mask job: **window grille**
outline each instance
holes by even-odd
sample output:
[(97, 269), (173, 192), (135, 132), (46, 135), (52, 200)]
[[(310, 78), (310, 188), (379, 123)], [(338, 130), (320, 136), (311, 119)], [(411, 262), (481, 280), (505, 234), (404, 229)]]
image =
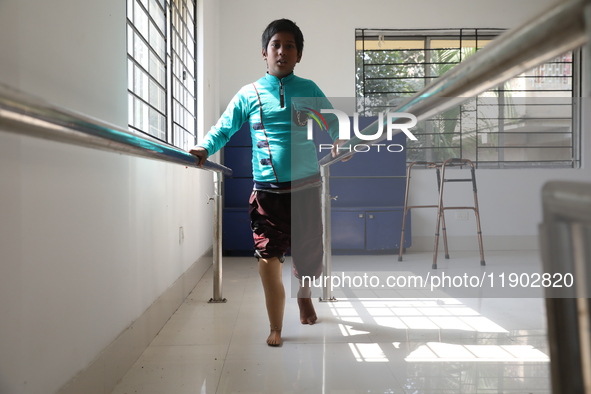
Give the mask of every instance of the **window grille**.
[(130, 129), (141, 131), (183, 149), (187, 149), (196, 142), (196, 69), (195, 56), (196, 48), (195, 25), (196, 6), (193, 0), (127, 0), (127, 17), (128, 105), (128, 122)]
[[(493, 89), (418, 124), (412, 131), (419, 140), (407, 142), (407, 161), (427, 161), (442, 162), (448, 158), (463, 158), (472, 160), (480, 167), (492, 168), (531, 167), (580, 167), (580, 117), (579, 113), (580, 81), (580, 52), (576, 51), (567, 53), (516, 77)], [(364, 116), (375, 116), (379, 113), (395, 109), (401, 102), (492, 41), (503, 30), (497, 29), (395, 30), (357, 29), (356, 34), (356, 87), (357, 111)]]

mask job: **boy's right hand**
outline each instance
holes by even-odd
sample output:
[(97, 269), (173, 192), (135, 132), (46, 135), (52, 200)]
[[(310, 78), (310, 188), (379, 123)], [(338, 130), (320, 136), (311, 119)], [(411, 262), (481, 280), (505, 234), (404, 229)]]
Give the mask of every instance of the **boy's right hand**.
[(195, 146), (189, 150), (189, 153), (192, 154), (197, 157), (197, 161), (196, 163), (201, 169), (205, 163), (208, 156), (208, 151), (204, 148), (199, 146)]

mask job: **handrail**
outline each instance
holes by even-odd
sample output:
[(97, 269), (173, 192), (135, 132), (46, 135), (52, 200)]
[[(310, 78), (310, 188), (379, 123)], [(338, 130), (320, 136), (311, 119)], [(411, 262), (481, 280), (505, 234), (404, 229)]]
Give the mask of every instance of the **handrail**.
[[(114, 125), (103, 122), (73, 111), (50, 104), (38, 98), (25, 94), (5, 85), (0, 85), (0, 127), (5, 131), (84, 146), (170, 162), (198, 168), (195, 156), (181, 149), (164, 143), (146, 135), (135, 134)], [(218, 172), (228, 176), (232, 175), (232, 170), (220, 164), (207, 161), (202, 168), (209, 171)]]
[(226, 302), (222, 295), (222, 210), (223, 204), (221, 195), (223, 175), (232, 176), (232, 170), (222, 165), (208, 161), (200, 168), (195, 156), (183, 150), (144, 135), (136, 134), (118, 127), (60, 107), (52, 105), (40, 99), (0, 84), (0, 128), (4, 131), (78, 145), (180, 164), (212, 171), (214, 176), (213, 217), (213, 261), (214, 277), (213, 296), (209, 302)]
[(550, 367), (552, 387), (552, 393), (560, 394), (575, 393), (591, 393), (591, 301), (591, 268), (588, 243), (588, 229), (591, 224), (591, 184), (565, 181), (549, 181), (543, 186), (542, 193), (543, 220), (539, 228), (539, 235), (543, 272), (558, 277), (570, 277), (572, 281), (571, 286), (558, 287), (550, 286), (545, 289), (547, 330), (550, 353)]
[[(572, 0), (557, 5), (539, 16), (516, 28), (502, 34), (481, 50), (474, 54), (404, 102), (394, 111), (414, 114), (419, 122), (455, 106), (497, 85), (554, 57), (581, 46), (587, 41), (584, 7), (591, 7), (591, 0)], [(343, 144), (339, 155), (333, 158), (329, 153), (319, 161), (321, 166), (327, 166), (354, 154), (354, 147), (360, 143), (369, 144), (380, 142), (387, 137), (385, 133), (371, 141), (363, 141), (356, 137), (352, 138)], [(362, 134), (373, 134), (377, 128), (377, 120), (361, 131)], [(402, 130), (394, 130), (392, 134), (398, 134)]]

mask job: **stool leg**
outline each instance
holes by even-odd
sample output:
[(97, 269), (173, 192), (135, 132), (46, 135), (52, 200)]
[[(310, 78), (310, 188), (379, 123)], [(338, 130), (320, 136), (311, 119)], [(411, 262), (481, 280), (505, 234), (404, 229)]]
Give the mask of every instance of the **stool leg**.
[(439, 198), (437, 211), (437, 215), (435, 236), (435, 240), (433, 260), (432, 269), (437, 269), (437, 259), (439, 239), (439, 232), (442, 219), (443, 215), (443, 195), (444, 183), (445, 161), (442, 166), (441, 177), (439, 180)]
[(474, 201), (474, 208), (475, 216), (477, 227), (477, 232), (480, 254), (480, 262), (481, 266), (486, 266), (485, 262), (483, 246), (481, 226), (480, 219), (478, 202), (477, 193), (476, 179), (475, 174), (475, 170), (474, 166), (472, 162), (470, 162), (473, 187)]
[[(447, 237), (446, 229), (445, 216), (443, 208), (442, 209), (442, 223), (443, 237), (445, 256), (446, 259), (449, 259), (449, 255)], [(442, 180), (439, 168), (437, 168), (437, 170), (438, 191), (440, 191), (443, 186)]]
[(409, 189), (411, 176), (411, 168), (414, 163), (411, 163), (408, 168), (407, 171), (406, 187), (404, 204), (403, 215), (401, 234), (399, 249), (398, 261), (403, 261), (403, 255), (405, 236), (406, 221), (407, 217), (408, 203)]
[(479, 213), (478, 209), (475, 209), (475, 215), (477, 223), (477, 232), (479, 245), (481, 262), (480, 260), (481, 267), (482, 266), (486, 266), (485, 261), (483, 247), (482, 234), (481, 230)]
[(439, 234), (441, 219), (441, 212), (439, 208), (438, 210), (437, 219), (436, 223), (435, 238), (433, 257), (432, 269), (437, 269), (437, 258), (438, 250), (439, 238)]
[(405, 231), (406, 221), (407, 211), (408, 210), (404, 209), (403, 214), (402, 226), (400, 242), (399, 249), (399, 253), (398, 260), (399, 262), (403, 261), (404, 239), (405, 241)]
[(442, 220), (442, 229), (443, 241), (444, 245), (445, 259), (449, 259), (450, 258), (449, 253), (448, 246), (446, 229), (445, 218), (444, 209), (442, 209), (441, 222)]

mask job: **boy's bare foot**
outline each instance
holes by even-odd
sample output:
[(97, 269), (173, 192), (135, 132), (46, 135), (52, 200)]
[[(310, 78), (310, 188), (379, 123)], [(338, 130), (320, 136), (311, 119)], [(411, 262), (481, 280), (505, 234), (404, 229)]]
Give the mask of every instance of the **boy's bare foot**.
[(274, 329), (272, 328), (269, 336), (267, 339), (267, 344), (270, 346), (277, 347), (282, 345), (281, 333), (281, 329)]
[(300, 320), (302, 324), (308, 324), (313, 325), (317, 320), (317, 316), (311, 298), (298, 298), (298, 304), (300, 311)]

